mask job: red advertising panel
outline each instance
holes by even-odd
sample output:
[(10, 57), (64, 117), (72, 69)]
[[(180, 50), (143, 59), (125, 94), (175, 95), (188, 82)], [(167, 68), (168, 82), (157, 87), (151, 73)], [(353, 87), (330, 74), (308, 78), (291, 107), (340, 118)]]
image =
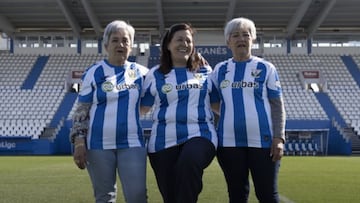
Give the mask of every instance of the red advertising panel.
[(302, 71), (303, 77), (306, 79), (318, 79), (320, 74), (319, 75), (319, 71), (315, 70), (308, 70), (306, 71)]
[(76, 71), (72, 71), (72, 79), (81, 79), (82, 75), (83, 75), (83, 71), (77, 70)]

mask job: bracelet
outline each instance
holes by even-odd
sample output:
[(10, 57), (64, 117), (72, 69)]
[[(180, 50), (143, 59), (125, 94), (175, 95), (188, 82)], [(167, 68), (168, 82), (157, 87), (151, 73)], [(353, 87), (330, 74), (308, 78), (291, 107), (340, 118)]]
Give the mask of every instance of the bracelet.
[(77, 138), (84, 139), (86, 138), (86, 135), (80, 134), (72, 134), (70, 140), (71, 143), (75, 143), (75, 141)]
[(80, 144), (76, 144), (75, 147), (76, 148), (81, 147), (86, 145), (83, 143), (78, 143)]
[(74, 136), (76, 137), (74, 138), (86, 138), (86, 135), (82, 134), (78, 134)]

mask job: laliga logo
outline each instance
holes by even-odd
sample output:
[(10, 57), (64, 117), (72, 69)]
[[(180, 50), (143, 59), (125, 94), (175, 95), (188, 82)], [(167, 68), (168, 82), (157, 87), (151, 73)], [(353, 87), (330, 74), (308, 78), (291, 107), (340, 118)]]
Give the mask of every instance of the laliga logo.
[(11, 149), (16, 148), (16, 143), (14, 142), (10, 142), (4, 141), (6, 142), (0, 142), (0, 150), (1, 148), (6, 149)]

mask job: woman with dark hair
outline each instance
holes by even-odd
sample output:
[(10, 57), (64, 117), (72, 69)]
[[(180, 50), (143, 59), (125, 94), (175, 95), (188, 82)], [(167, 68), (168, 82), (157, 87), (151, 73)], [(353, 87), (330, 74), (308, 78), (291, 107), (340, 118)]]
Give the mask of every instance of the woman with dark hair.
[(141, 104), (143, 113), (147, 111), (154, 105), (153, 122), (152, 130), (148, 145), (148, 153), (151, 165), (154, 171), (159, 189), (165, 203), (196, 203), (202, 188), (202, 177), (204, 169), (209, 165), (215, 156), (217, 143), (217, 137), (213, 122), (213, 115), (210, 104), (210, 96), (214, 94), (212, 85), (208, 79), (208, 76), (212, 69), (202, 57), (195, 52), (194, 43), (194, 30), (187, 24), (175, 24), (166, 32), (162, 40), (161, 51), (161, 60), (160, 64), (152, 68), (146, 76), (143, 88), (143, 95)]

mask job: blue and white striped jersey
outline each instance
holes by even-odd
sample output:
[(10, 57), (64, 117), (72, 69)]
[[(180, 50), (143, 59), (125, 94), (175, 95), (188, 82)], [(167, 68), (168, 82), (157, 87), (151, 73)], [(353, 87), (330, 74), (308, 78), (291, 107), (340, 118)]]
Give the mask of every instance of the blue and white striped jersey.
[(221, 100), (220, 105), (220, 116), (218, 128), (219, 147), (244, 147), (267, 148), (271, 147), (272, 135), (272, 127), (271, 112), (269, 98), (278, 98), (282, 96), (282, 92), (278, 75), (274, 65), (267, 61), (254, 56), (246, 62), (236, 62), (231, 59), (218, 63), (215, 67), (212, 76), (212, 80), (219, 91), (219, 95)]
[(151, 69), (146, 76), (143, 88), (143, 96), (141, 105), (146, 106), (152, 106), (154, 103), (153, 123), (152, 130), (148, 145), (148, 150), (150, 153), (155, 152), (183, 143), (193, 137), (203, 137), (211, 141), (217, 147), (217, 138), (216, 131), (213, 124), (213, 115), (210, 104), (210, 98), (213, 93), (213, 86), (208, 77), (211, 72), (211, 67), (207, 66), (200, 69), (195, 73), (191, 72), (186, 68), (175, 68), (165, 75), (159, 72), (158, 66)]
[(87, 139), (87, 143), (88, 149), (114, 149), (144, 146), (144, 140), (139, 119), (140, 96), (143, 83), (143, 76), (147, 73), (148, 69), (138, 64), (126, 61), (122, 67), (110, 65), (107, 60), (102, 60), (88, 68), (83, 75), (81, 89), (78, 98), (78, 102), (92, 103), (90, 111), (90, 124)]

